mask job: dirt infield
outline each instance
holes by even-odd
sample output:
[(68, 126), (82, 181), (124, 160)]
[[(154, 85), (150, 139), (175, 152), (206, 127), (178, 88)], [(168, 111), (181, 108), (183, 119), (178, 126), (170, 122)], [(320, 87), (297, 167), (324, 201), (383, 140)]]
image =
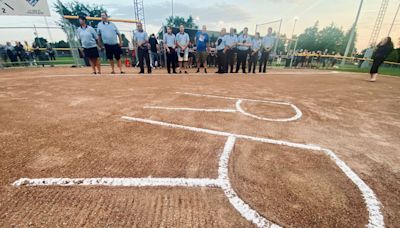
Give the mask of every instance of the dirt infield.
[[(257, 220), (246, 219), (229, 197), (226, 179), (221, 179), (225, 152), (231, 152), (226, 168), (232, 191), (254, 211), (273, 224), (285, 227), (365, 227), (371, 218), (371, 213), (359, 188), (330, 157), (320, 151), (307, 149), (309, 145), (315, 145), (332, 150), (373, 192), (381, 204), (379, 209), (383, 216), (385, 227), (398, 227), (400, 217), (400, 78), (382, 77), (375, 83), (368, 83), (364, 74), (303, 70), (274, 70), (265, 75), (228, 74), (223, 76), (214, 74), (167, 75), (158, 70), (151, 76), (139, 76), (134, 74), (90, 76), (87, 69), (55, 68), (0, 70), (0, 227), (231, 227), (254, 227)], [(21, 186), (12, 185), (21, 178), (133, 178), (140, 179), (167, 178), (173, 182), (181, 178), (201, 184), (179, 186), (30, 186), (27, 182)], [(278, 142), (282, 140), (306, 147), (302, 148), (246, 140), (245, 135)], [(125, 119), (122, 116), (174, 124), (188, 129)], [(228, 142), (225, 133), (237, 138), (232, 152), (226, 150)], [(193, 129), (212, 130), (211, 134)]]

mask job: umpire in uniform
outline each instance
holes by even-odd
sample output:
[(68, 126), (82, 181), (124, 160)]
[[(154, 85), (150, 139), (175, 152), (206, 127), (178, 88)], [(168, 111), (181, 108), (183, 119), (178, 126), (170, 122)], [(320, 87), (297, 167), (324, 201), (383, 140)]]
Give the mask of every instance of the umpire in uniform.
[(261, 44), (260, 33), (256, 31), (254, 39), (253, 38), (252, 43), (251, 50), (249, 60), (249, 65), (248, 72), (251, 73), (255, 74), (257, 62), (258, 62), (259, 55), (259, 51), (261, 47)]
[(220, 34), (220, 35), (217, 39), (216, 44), (217, 56), (218, 70), (216, 73), (222, 74), (226, 72), (225, 68), (226, 54), (225, 56), (226, 50), (226, 29), (224, 28), (222, 28)]
[(109, 21), (108, 20), (108, 16), (106, 12), (102, 12), (101, 15), (101, 20), (102, 20), (98, 25), (97, 30), (99, 37), (100, 43), (104, 44), (107, 59), (109, 60), (112, 70), (111, 74), (115, 74), (114, 67), (114, 56), (117, 61), (118, 68), (120, 69), (120, 73), (123, 74), (121, 59), (121, 52), (122, 38), (115, 24)]
[(238, 38), (237, 46), (238, 46), (238, 57), (236, 68), (236, 72), (237, 74), (240, 68), (240, 65), (242, 65), (242, 72), (245, 73), (246, 73), (246, 64), (247, 58), (249, 51), (250, 46), (251, 48), (251, 38), (248, 34), (248, 29), (246, 26), (243, 30), (243, 32)]
[[(97, 74), (101, 74), (101, 67), (99, 59), (99, 55), (98, 51), (99, 41), (97, 33), (91, 26), (87, 25), (87, 21), (85, 16), (79, 16), (79, 21), (80, 25), (78, 29), (77, 30), (76, 34), (83, 48), (83, 52), (85, 57), (88, 58), (93, 71), (93, 74)], [(96, 72), (96, 67), (97, 69), (97, 73)]]
[(134, 38), (133, 42), (137, 48), (137, 52), (139, 61), (140, 70), (139, 74), (144, 74), (144, 61), (145, 59), (146, 63), (148, 69), (148, 73), (151, 74), (151, 68), (149, 54), (149, 50), (148, 45), (149, 47), (149, 43), (148, 33), (143, 30), (143, 26), (140, 22), (138, 23), (137, 24), (137, 28), (133, 33), (133, 38)]
[(230, 28), (230, 34), (227, 34), (226, 37), (226, 57), (225, 70), (227, 74), (228, 72), (228, 64), (230, 67), (230, 73), (233, 73), (234, 62), (236, 43), (237, 45), (237, 35), (235, 34), (235, 30), (234, 28)]
[(164, 48), (166, 52), (167, 60), (167, 66), (168, 74), (171, 74), (171, 64), (172, 66), (173, 74), (176, 74), (176, 61), (177, 55), (175, 49), (175, 43), (176, 41), (175, 36), (172, 32), (172, 28), (170, 26), (168, 27), (167, 28), (167, 33), (164, 34), (163, 38)]
[(272, 50), (276, 40), (275, 37), (272, 36), (272, 27), (268, 28), (268, 32), (266, 36), (262, 39), (262, 53), (260, 62), (259, 67), (259, 72), (262, 73), (260, 72), (266, 73), (266, 68), (269, 58), (270, 54)]

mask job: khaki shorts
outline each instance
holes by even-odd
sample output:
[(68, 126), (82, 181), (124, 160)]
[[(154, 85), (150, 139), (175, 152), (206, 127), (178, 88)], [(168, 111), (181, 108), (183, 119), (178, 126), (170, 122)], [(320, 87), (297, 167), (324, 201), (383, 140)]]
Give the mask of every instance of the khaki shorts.
[(189, 51), (189, 50), (190, 49), (186, 48), (182, 57), (179, 48), (177, 54), (178, 58), (179, 63), (180, 62), (184, 61), (188, 61)]
[(196, 58), (197, 62), (203, 63), (203, 62), (207, 61), (208, 53), (205, 51), (201, 51), (203, 52), (197, 52), (196, 54)]

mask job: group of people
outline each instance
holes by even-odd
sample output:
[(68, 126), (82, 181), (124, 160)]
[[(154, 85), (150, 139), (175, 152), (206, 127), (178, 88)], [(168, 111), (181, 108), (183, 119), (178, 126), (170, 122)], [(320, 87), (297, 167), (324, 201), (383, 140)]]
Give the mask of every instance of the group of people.
[[(217, 73), (221, 74), (228, 73), (238, 73), (241, 67), (243, 73), (251, 72), (256, 74), (256, 68), (258, 60), (260, 59), (259, 69), (258, 72), (266, 73), (266, 66), (271, 52), (277, 39), (272, 35), (272, 28), (268, 28), (268, 33), (263, 39), (258, 32), (252, 39), (248, 34), (248, 28), (244, 28), (242, 33), (238, 37), (232, 27), (229, 34), (226, 33), (226, 29), (222, 28), (220, 35), (215, 43), (215, 47), (218, 69)], [(184, 73), (187, 73), (186, 68), (186, 64), (189, 58), (189, 48), (190, 38), (181, 24), (179, 33), (173, 35), (171, 26), (167, 28), (167, 32), (163, 38), (164, 48), (167, 53), (167, 69), (168, 73), (176, 73), (175, 59), (177, 56), (179, 65), (179, 74), (184, 68)], [(204, 66), (204, 72), (207, 73), (207, 61), (208, 57), (211, 52), (211, 48), (210, 41), (206, 26), (204, 24), (201, 30), (196, 33), (194, 38), (195, 42), (197, 73), (201, 72), (199, 67)], [(235, 53), (237, 55), (236, 68), (235, 65)], [(245, 68), (248, 61), (248, 69)]]
[[(225, 28), (221, 30), (220, 35), (214, 45), (211, 43), (205, 24), (201, 30), (196, 33), (194, 38), (195, 48), (195, 57), (197, 64), (197, 73), (201, 72), (199, 67), (204, 66), (204, 72), (207, 73), (208, 60), (212, 51), (216, 56), (218, 68), (217, 73), (238, 73), (240, 69), (245, 73), (249, 72), (256, 73), (256, 68), (258, 60), (260, 60), (258, 72), (266, 73), (266, 66), (268, 62), (269, 56), (276, 42), (276, 38), (272, 35), (272, 28), (268, 28), (268, 33), (265, 37), (261, 38), (258, 32), (253, 39), (248, 33), (248, 28), (244, 28), (240, 36), (236, 35), (235, 31), (232, 27), (228, 35)], [(101, 73), (101, 69), (98, 49), (105, 49), (107, 58), (110, 62), (112, 70), (111, 74), (115, 74), (114, 59), (117, 61), (117, 65), (121, 74), (123, 74), (121, 59), (121, 35), (114, 23), (109, 22), (107, 12), (101, 12), (101, 21), (97, 27), (97, 31), (87, 24), (86, 16), (80, 16), (79, 19), (80, 26), (77, 30), (77, 36), (81, 43), (83, 55), (88, 58), (94, 75)], [(163, 35), (162, 48), (165, 52), (166, 56), (166, 64), (168, 73), (172, 74), (179, 73), (188, 73), (189, 50), (192, 49), (190, 38), (183, 25), (181, 25), (178, 33), (173, 34), (171, 26), (167, 28), (167, 32)], [(157, 39), (153, 35), (149, 37), (142, 24), (136, 23), (137, 28), (133, 33), (133, 45), (136, 50), (136, 55), (140, 69), (140, 75), (145, 73), (144, 65), (147, 65), (147, 73), (152, 73), (152, 67), (158, 59), (157, 49), (158, 45)], [(214, 46), (215, 52), (211, 47)], [(237, 60), (235, 68), (235, 59)]]
[(31, 47), (26, 40), (23, 45), (20, 41), (16, 41), (14, 46), (10, 42), (6, 42), (6, 45), (0, 45), (0, 55), (1, 61), (5, 63), (10, 62), (12, 66), (25, 65), (29, 64), (30, 65), (36, 65), (39, 60), (43, 61), (45, 59), (49, 61), (53, 61), (56, 60), (55, 54), (55, 50), (48, 44), (44, 52), (40, 48), (34, 41)]

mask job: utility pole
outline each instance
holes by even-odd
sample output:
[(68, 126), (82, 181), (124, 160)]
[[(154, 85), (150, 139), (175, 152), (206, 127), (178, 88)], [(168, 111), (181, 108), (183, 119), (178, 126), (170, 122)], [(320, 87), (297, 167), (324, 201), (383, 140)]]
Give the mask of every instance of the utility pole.
[(400, 1), (399, 4), (393, 20), (390, 28), (388, 34), (388, 38), (390, 36), (391, 32), (397, 17), (400, 7)]
[(351, 33), (349, 38), (345, 52), (345, 53), (342, 59), (341, 66), (344, 66), (345, 64), (346, 58), (350, 50), (351, 45), (354, 39), (356, 27), (358, 22), (359, 18), (363, 3), (363, 0), (361, 0), (360, 3), (356, 18), (354, 23), (352, 27)]

